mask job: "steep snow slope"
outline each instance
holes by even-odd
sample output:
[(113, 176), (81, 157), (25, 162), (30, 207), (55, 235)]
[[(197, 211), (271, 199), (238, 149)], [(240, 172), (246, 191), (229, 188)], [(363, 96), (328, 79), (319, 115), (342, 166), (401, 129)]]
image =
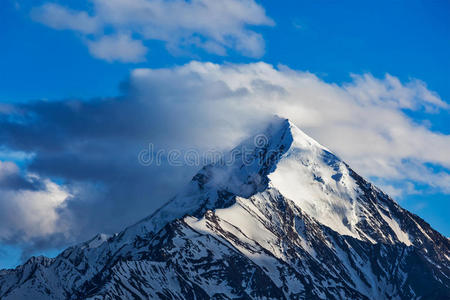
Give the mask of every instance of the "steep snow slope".
[(69, 248), (54, 259), (34, 258), (14, 270), (0, 270), (0, 299), (75, 299), (79, 298), (106, 299), (122, 298), (219, 299), (235, 298), (276, 299), (296, 298), (307, 299), (450, 299), (449, 240), (435, 231), (420, 218), (403, 209), (390, 198), (358, 175), (337, 157), (286, 120), (276, 120), (263, 134), (245, 141), (220, 162), (204, 167), (181, 192), (152, 215), (111, 237), (100, 235), (85, 243)]

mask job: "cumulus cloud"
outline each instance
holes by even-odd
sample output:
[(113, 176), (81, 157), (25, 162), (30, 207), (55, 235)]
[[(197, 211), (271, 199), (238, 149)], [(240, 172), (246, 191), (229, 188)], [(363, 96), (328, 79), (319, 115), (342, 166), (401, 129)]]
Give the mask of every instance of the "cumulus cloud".
[(11, 162), (4, 162), (0, 161), (0, 241), (12, 241), (19, 244), (57, 233), (64, 233), (67, 229), (58, 212), (63, 207), (70, 194), (60, 186), (48, 179), (42, 179), (38, 175), (30, 174), (23, 175), (17, 165)]
[[(450, 194), (450, 136), (433, 131), (413, 121), (405, 112), (409, 110), (419, 110), (425, 113), (448, 109), (448, 104), (418, 80), (402, 82), (390, 74), (378, 79), (369, 74), (354, 75), (352, 81), (341, 85), (326, 82), (311, 73), (293, 70), (284, 66), (274, 67), (265, 63), (220, 65), (209, 63), (193, 62), (182, 66), (160, 69), (137, 69), (132, 72), (121, 97), (88, 100), (40, 101), (16, 104), (0, 115), (0, 144), (11, 151), (30, 154), (32, 158), (27, 166), (27, 171), (42, 178), (58, 178), (61, 186), (52, 186), (40, 179), (40, 187), (34, 187), (39, 193), (31, 194), (42, 199), (49, 193), (59, 195), (56, 200), (48, 200), (51, 224), (64, 220), (64, 234), (76, 240), (82, 240), (98, 232), (114, 232), (149, 214), (169, 198), (195, 173), (199, 166), (172, 166), (163, 159), (160, 165), (145, 166), (139, 163), (137, 155), (151, 143), (156, 150), (182, 150), (197, 149), (201, 151), (229, 149), (251, 133), (257, 133), (263, 123), (274, 114), (290, 119), (311, 136), (338, 154), (360, 174), (373, 178), (397, 195), (404, 193), (415, 193), (414, 185), (426, 186), (431, 190)], [(25, 194), (15, 193), (7, 198), (19, 203)], [(3, 167), (4, 172), (18, 172), (13, 165)], [(14, 229), (4, 223), (3, 232)], [(25, 183), (16, 179), (16, 189)], [(52, 232), (48, 229), (40, 233), (44, 236)], [(4, 215), (11, 208), (4, 207)], [(30, 212), (37, 208), (30, 206)], [(46, 225), (41, 228), (53, 228)], [(39, 221), (32, 221), (29, 226)]]
[[(253, 0), (196, 0), (192, 1), (178, 0), (173, 1), (153, 0), (88, 0), (92, 7), (92, 12), (74, 10), (51, 2), (32, 9), (32, 16), (35, 20), (55, 29), (68, 29), (85, 34), (84, 38), (93, 55), (101, 59), (134, 62), (141, 60), (146, 51), (141, 41), (150, 40), (159, 40), (165, 42), (168, 50), (175, 52), (196, 47), (217, 55), (226, 55), (229, 49), (233, 49), (248, 57), (260, 57), (264, 52), (264, 41), (261, 35), (248, 27), (255, 26), (273, 25), (274, 23), (265, 13), (264, 9)], [(132, 40), (122, 32), (132, 32), (139, 40)], [(118, 46), (122, 49), (115, 52), (107, 47)], [(106, 30), (114, 30), (114, 36), (105, 35)], [(125, 51), (125, 46), (131, 46), (133, 50)]]

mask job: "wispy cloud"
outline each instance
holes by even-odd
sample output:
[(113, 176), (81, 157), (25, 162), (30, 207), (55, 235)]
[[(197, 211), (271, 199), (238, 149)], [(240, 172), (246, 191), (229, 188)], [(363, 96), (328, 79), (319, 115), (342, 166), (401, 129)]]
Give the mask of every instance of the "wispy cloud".
[[(92, 5), (92, 11), (86, 11), (76, 10), (53, 3), (47, 3), (32, 10), (31, 15), (36, 21), (58, 30), (71, 30), (82, 34), (84, 40), (95, 57), (108, 60), (117, 60), (125, 62), (135, 62), (143, 60), (146, 50), (143, 41), (150, 40), (157, 40), (164, 41), (168, 50), (178, 53), (180, 49), (200, 48), (208, 52), (219, 55), (226, 55), (228, 50), (232, 49), (250, 57), (261, 57), (264, 52), (264, 41), (261, 35), (247, 26), (270, 26), (275, 24), (265, 13), (264, 8), (252, 0), (196, 0), (192, 1), (178, 0), (173, 1), (153, 0), (88, 0)], [(126, 47), (133, 50), (125, 51)], [(112, 34), (106, 32), (113, 30)]]
[(110, 62), (115, 60), (123, 62), (139, 62), (145, 60), (145, 56), (147, 52), (147, 48), (143, 45), (141, 40), (133, 40), (130, 35), (124, 34), (119, 34), (115, 35), (103, 36), (99, 39), (94, 41), (92, 40), (87, 40), (87, 44), (90, 52), (93, 56)]
[(89, 16), (87, 12), (72, 10), (53, 3), (47, 3), (40, 7), (32, 10), (31, 15), (35, 20), (44, 24), (54, 29), (61, 30), (72, 30), (87, 34), (98, 32), (101, 28), (101, 24), (98, 18)]

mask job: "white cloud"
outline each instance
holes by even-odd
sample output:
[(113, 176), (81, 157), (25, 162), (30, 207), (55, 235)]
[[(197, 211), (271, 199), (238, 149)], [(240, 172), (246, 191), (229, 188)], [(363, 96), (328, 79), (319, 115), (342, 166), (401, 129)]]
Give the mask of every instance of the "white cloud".
[(425, 83), (416, 79), (412, 80), (405, 85), (402, 84), (398, 78), (387, 74), (384, 79), (378, 79), (369, 74), (365, 74), (361, 76), (357, 75), (352, 75), (354, 83), (346, 85), (347, 91), (355, 97), (362, 104), (375, 104), (382, 101), (384, 106), (391, 106), (395, 108), (417, 109), (422, 107), (430, 112), (438, 108), (449, 108), (449, 105), (440, 99), (436, 93), (428, 90)]
[[(222, 65), (194, 62), (184, 66), (168, 69), (138, 69), (133, 72), (131, 81), (141, 98), (155, 94), (155, 90), (163, 94), (159, 108), (177, 107), (170, 114), (174, 114), (173, 119), (182, 118), (204, 126), (207, 130), (191, 135), (194, 140), (197, 134), (204, 138), (196, 144), (231, 146), (243, 135), (248, 124), (269, 115), (276, 114), (290, 119), (309, 134), (342, 157), (361, 174), (388, 180), (408, 180), (438, 188), (443, 192), (450, 193), (450, 175), (445, 171), (438, 173), (427, 167), (428, 163), (450, 168), (450, 136), (431, 131), (423, 125), (417, 124), (404, 113), (403, 109), (430, 111), (445, 109), (449, 107), (436, 93), (429, 91), (421, 81), (415, 80), (402, 84), (396, 77), (387, 74), (383, 79), (378, 79), (369, 74), (353, 77), (353, 81), (342, 85), (328, 84), (311, 73), (292, 70), (281, 65), (278, 69), (264, 63), (233, 65)], [(178, 109), (183, 115), (176, 116)]]
[(30, 182), (35, 181), (39, 181), (43, 186), (38, 189), (25, 188), (21, 189), (12, 189), (7, 186), (1, 186), (2, 181), (8, 180), (9, 177), (19, 176), (20, 171), (17, 165), (11, 162), (0, 162), (0, 240), (14, 240), (16, 243), (25, 242), (33, 238), (37, 238), (55, 233), (63, 233), (68, 229), (60, 217), (58, 210), (64, 207), (64, 203), (70, 195), (62, 187), (47, 179), (41, 179), (37, 175), (27, 174), (25, 180)]
[[(48, 3), (33, 10), (32, 15), (34, 19), (54, 29), (70, 29), (85, 34), (86, 39), (91, 39), (93, 34), (96, 39), (103, 40), (111, 37), (103, 37), (105, 28), (113, 29), (116, 34), (123, 32), (131, 32), (142, 40), (158, 40), (166, 42), (167, 47), (170, 51), (175, 52), (193, 47), (201, 48), (208, 52), (220, 55), (226, 55), (228, 49), (234, 49), (246, 56), (259, 57), (264, 53), (264, 41), (261, 35), (248, 28), (248, 26), (274, 25), (273, 21), (266, 16), (264, 9), (253, 0), (195, 0), (191, 1), (179, 0), (170, 1), (156, 0), (90, 0), (93, 6), (92, 14), (82, 11), (75, 11), (57, 4)], [(120, 60), (125, 61), (124, 56), (120, 56)], [(135, 61), (133, 55), (129, 61)], [(98, 58), (104, 58), (98, 54)], [(94, 41), (87, 44), (92, 45)], [(137, 41), (133, 44), (137, 46)]]
[(33, 19), (54, 29), (65, 30), (65, 29), (78, 31), (85, 34), (96, 33), (100, 28), (100, 24), (98, 19), (90, 16), (85, 11), (76, 11), (68, 9), (56, 4), (48, 3), (33, 9), (31, 13)]
[(90, 53), (95, 57), (109, 61), (133, 62), (137, 62), (144, 61), (147, 49), (140, 40), (133, 40), (129, 35), (125, 34), (118, 34), (111, 36), (103, 36), (99, 39), (94, 41), (88, 39), (87, 43)]

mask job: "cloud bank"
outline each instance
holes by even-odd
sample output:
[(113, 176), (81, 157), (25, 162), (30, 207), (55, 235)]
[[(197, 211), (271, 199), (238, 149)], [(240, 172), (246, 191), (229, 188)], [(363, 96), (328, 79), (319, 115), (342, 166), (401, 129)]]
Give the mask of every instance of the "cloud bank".
[(95, 57), (109, 61), (135, 62), (144, 61), (147, 49), (142, 42), (148, 40), (156, 40), (165, 42), (167, 49), (173, 53), (178, 53), (191, 48), (200, 48), (207, 52), (219, 55), (226, 55), (230, 49), (249, 57), (261, 57), (264, 52), (264, 41), (261, 35), (248, 26), (271, 26), (275, 23), (266, 15), (264, 9), (253, 0), (195, 0), (191, 1), (179, 0), (172, 1), (154, 0), (88, 0), (88, 10), (76, 10), (53, 3), (47, 3), (32, 10), (31, 15), (33, 19), (51, 28), (59, 30), (71, 30), (80, 34), (88, 47), (91, 54)]
[[(20, 230), (27, 233), (21, 242), (28, 240), (33, 246), (40, 245), (44, 247), (83, 240), (99, 232), (114, 232), (149, 214), (175, 193), (196, 171), (199, 167), (171, 166), (165, 161), (160, 165), (143, 166), (138, 160), (139, 153), (151, 143), (158, 149), (201, 150), (228, 149), (250, 134), (258, 133), (260, 126), (274, 114), (290, 119), (308, 134), (338, 154), (360, 174), (374, 179), (396, 194), (417, 192), (416, 185), (426, 186), (428, 190), (450, 193), (450, 136), (432, 131), (424, 125), (415, 123), (406, 112), (420, 111), (426, 114), (449, 109), (449, 105), (419, 80), (400, 82), (395, 76), (387, 75), (383, 78), (376, 78), (369, 74), (353, 75), (351, 82), (340, 84), (327, 83), (311, 73), (293, 70), (285, 66), (274, 67), (265, 63), (220, 65), (209, 63), (192, 62), (182, 66), (160, 69), (137, 69), (132, 72), (121, 97), (85, 100), (37, 101), (11, 105), (4, 111), (0, 111), (0, 144), (10, 151), (26, 153), (30, 158), (23, 172), (13, 164), (3, 161), (0, 170), (0, 183), (0, 209), (5, 217), (0, 218), (0, 240), (7, 241)], [(16, 214), (26, 221), (18, 225), (6, 217)]]

